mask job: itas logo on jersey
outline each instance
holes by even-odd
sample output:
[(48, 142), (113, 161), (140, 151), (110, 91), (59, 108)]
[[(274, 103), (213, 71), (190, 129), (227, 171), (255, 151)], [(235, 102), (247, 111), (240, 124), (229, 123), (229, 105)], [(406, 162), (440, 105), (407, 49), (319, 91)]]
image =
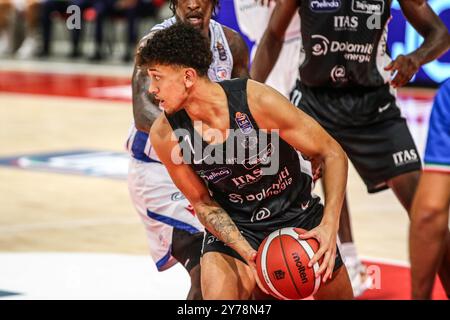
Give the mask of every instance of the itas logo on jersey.
[(239, 189), (240, 189), (247, 185), (255, 183), (260, 180), (263, 175), (263, 172), (261, 168), (259, 168), (254, 170), (250, 173), (248, 173), (244, 175), (236, 177), (231, 179), (235, 186)]
[(293, 183), (293, 179), (287, 167), (284, 167), (278, 174), (277, 178), (272, 185), (267, 188), (262, 189), (256, 193), (244, 194), (246, 195), (240, 194), (232, 193), (228, 195), (229, 197), (229, 201), (233, 203), (239, 203), (241, 204), (245, 202), (261, 201), (269, 197), (276, 196), (280, 195), (283, 192)]
[(353, 0), (352, 3), (352, 11), (357, 13), (370, 14), (370, 15), (374, 14), (381, 15), (384, 11), (384, 1), (382, 0)]
[(334, 16), (334, 29), (337, 31), (357, 31), (358, 25), (359, 25), (357, 16)]
[(310, 2), (309, 6), (311, 10), (311, 11), (320, 13), (321, 12), (333, 12), (338, 10), (341, 6), (341, 0), (310, 0)]
[(237, 124), (240, 130), (243, 134), (248, 134), (252, 132), (254, 128), (247, 114), (240, 112), (236, 112), (235, 117), (235, 121)]
[(226, 61), (227, 59), (227, 55), (224, 47), (222, 43), (218, 42), (217, 41), (216, 46), (217, 50), (219, 54), (219, 59), (222, 61)]
[(412, 163), (418, 162), (419, 158), (415, 149), (411, 149), (409, 150), (405, 150), (397, 152), (393, 154), (392, 155), (394, 162), (397, 167)]

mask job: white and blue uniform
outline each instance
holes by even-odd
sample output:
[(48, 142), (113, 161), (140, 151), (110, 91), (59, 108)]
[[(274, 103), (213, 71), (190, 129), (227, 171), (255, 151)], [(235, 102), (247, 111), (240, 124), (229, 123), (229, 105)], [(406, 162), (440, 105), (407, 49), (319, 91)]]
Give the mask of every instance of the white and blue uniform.
[[(151, 145), (148, 134), (137, 130), (133, 124), (126, 143), (126, 147), (131, 157), (129, 166), (128, 181), (130, 195), (134, 205), (141, 217), (146, 229), (150, 248), (150, 253), (159, 271), (167, 269), (174, 265), (177, 261), (171, 254), (173, 228), (177, 228), (193, 234), (205, 230), (196, 217), (192, 208), (187, 200), (173, 183), (166, 169), (161, 163)], [(210, 20), (209, 32), (211, 41), (211, 50), (213, 54), (213, 61), (208, 71), (209, 78), (213, 81), (219, 81), (231, 78), (233, 66), (233, 57), (223, 30), (222, 26), (214, 20)], [(151, 31), (155, 31), (167, 28), (176, 22), (176, 18), (172, 17), (153, 27)]]
[[(288, 98), (293, 88), (298, 77), (298, 66), (300, 62), (301, 35), (299, 27), (300, 23), (300, 19), (297, 13), (292, 19), (286, 31), (283, 46), (278, 59), (264, 83), (274, 88)], [(255, 43), (251, 50), (251, 59), (253, 59), (261, 39), (266, 29), (273, 10), (275, 6), (275, 2), (271, 2), (269, 6), (262, 6), (253, 0), (234, 0), (234, 7), (236, 18), (240, 31)]]
[(437, 93), (433, 105), (431, 114), (425, 154), (424, 159), (424, 170), (429, 171), (435, 171), (447, 173), (450, 173), (450, 79), (448, 79), (440, 88)]

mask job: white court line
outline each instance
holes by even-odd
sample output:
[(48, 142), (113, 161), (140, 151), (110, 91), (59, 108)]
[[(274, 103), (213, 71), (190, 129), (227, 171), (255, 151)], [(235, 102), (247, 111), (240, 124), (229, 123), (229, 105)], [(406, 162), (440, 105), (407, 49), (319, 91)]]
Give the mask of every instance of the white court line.
[(38, 223), (22, 224), (14, 224), (6, 226), (0, 226), (0, 235), (11, 234), (18, 233), (16, 232), (32, 231), (50, 229), (72, 229), (84, 227), (100, 226), (105, 225), (115, 225), (119, 224), (126, 225), (139, 224), (139, 219), (134, 217), (128, 218), (119, 218), (97, 219), (77, 220), (73, 220), (57, 222)]
[(410, 264), (408, 262), (401, 260), (386, 258), (382, 258), (376, 257), (378, 258), (373, 257), (363, 256), (359, 256), (362, 261), (368, 263), (372, 262), (377, 263), (395, 266), (410, 268)]
[(27, 72), (38, 72), (54, 74), (71, 75), (86, 75), (112, 77), (124, 77), (128, 78), (132, 76), (133, 68), (131, 64), (126, 65), (118, 64), (94, 64), (70, 61), (71, 60), (63, 61), (58, 61), (57, 59), (45, 61), (46, 60), (29, 60), (23, 61), (15, 59), (0, 59), (0, 71)]

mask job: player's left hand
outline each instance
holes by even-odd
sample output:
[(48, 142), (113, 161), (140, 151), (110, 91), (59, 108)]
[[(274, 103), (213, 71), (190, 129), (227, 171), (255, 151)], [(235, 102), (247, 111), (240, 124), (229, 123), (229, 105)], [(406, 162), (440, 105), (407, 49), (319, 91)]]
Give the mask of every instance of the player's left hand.
[(417, 73), (421, 65), (421, 64), (418, 58), (412, 54), (406, 55), (400, 55), (388, 65), (383, 69), (387, 71), (391, 71), (391, 75), (395, 74), (394, 78), (391, 81), (391, 85), (395, 88), (400, 87), (408, 83), (411, 78)]
[(325, 282), (329, 279), (331, 279), (335, 263), (336, 251), (336, 246), (337, 230), (330, 224), (322, 223), (316, 227), (305, 233), (299, 234), (299, 239), (305, 240), (310, 238), (314, 238), (318, 241), (320, 246), (318, 250), (310, 261), (307, 267), (311, 267), (323, 257), (323, 260), (316, 275), (316, 276), (320, 276), (325, 272), (322, 278), (322, 281)]
[(256, 264), (257, 251), (253, 250), (252, 254), (251, 252), (248, 259), (247, 258), (247, 262), (252, 271), (254, 277), (258, 286), (264, 293), (264, 294), (269, 295), (269, 294), (260, 281), (257, 273)]

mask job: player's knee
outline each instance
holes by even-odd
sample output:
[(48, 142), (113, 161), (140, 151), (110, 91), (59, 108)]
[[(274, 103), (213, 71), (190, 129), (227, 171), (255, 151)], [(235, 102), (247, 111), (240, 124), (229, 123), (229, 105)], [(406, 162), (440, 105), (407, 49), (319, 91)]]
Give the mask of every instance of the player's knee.
[(254, 283), (252, 284), (247, 281), (239, 281), (243, 279), (231, 279), (234, 277), (229, 275), (227, 278), (227, 281), (223, 281), (219, 282), (214, 279), (202, 279), (202, 291), (203, 299), (208, 300), (246, 300), (251, 298), (254, 287)]
[(447, 226), (445, 222), (447, 219), (448, 212), (445, 208), (445, 206), (435, 202), (428, 202), (421, 204), (415, 208), (416, 213), (413, 217), (413, 220), (418, 228), (426, 228), (432, 226), (437, 228), (442, 229), (443, 232), (447, 230)]

